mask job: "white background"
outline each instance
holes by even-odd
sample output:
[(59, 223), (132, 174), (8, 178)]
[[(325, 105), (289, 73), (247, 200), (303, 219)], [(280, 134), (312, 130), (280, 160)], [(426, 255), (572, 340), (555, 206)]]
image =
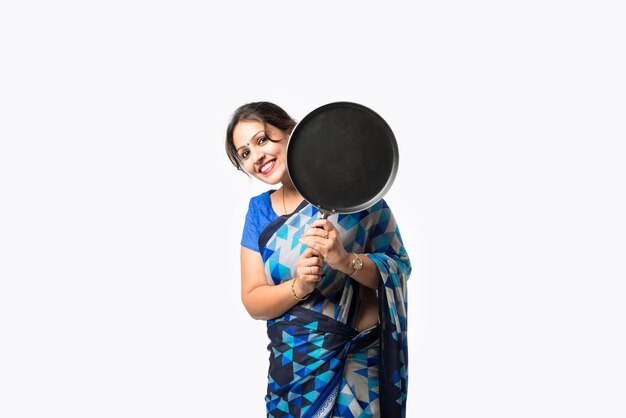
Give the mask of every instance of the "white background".
[(234, 170), (224, 154), (224, 130), (234, 108), (249, 101), (270, 100), (282, 106), (298, 120), (315, 107), (336, 100), (358, 101), (385, 117), (397, 136), (401, 160), (397, 179), (386, 198), (395, 213), (414, 266), (409, 284), (410, 364), (408, 417), (626, 417), (626, 313), (625, 126), (626, 102), (625, 17), (617, 1), (487, 1), (375, 2), (371, 1), (153, 2), (130, 1), (94, 2), (3, 1), (0, 14), (0, 417), (263, 417), (268, 353), (264, 322), (249, 319), (239, 299), (239, 240), (248, 198), (267, 189)]

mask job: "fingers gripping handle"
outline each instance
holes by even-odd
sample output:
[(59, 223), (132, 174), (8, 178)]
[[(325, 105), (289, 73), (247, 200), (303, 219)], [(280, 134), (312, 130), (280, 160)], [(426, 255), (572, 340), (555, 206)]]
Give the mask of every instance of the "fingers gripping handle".
[[(324, 220), (328, 219), (328, 217), (336, 212), (335, 210), (329, 211), (325, 209), (323, 209), (319, 206), (317, 206), (320, 215), (319, 219), (323, 219)], [(323, 227), (322, 226), (318, 226), (315, 228), (323, 229)]]

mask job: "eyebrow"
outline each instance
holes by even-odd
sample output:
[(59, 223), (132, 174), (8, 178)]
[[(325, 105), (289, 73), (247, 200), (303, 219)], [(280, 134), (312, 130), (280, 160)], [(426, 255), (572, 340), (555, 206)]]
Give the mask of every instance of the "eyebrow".
[[(252, 141), (258, 134), (266, 132), (264, 131), (266, 130), (261, 130), (257, 132), (251, 137), (250, 141)], [(249, 146), (249, 141), (247, 144), (243, 145), (235, 150), (238, 151), (242, 148)]]

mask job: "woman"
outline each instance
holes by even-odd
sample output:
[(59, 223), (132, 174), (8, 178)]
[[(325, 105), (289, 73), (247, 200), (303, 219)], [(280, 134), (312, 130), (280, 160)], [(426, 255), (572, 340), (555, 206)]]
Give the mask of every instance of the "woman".
[(405, 413), (407, 382), (406, 283), (411, 271), (410, 262), (391, 211), (383, 199), (367, 210), (351, 214), (335, 215), (320, 220), (317, 209), (305, 201), (290, 181), (286, 161), (287, 142), (296, 123), (282, 108), (268, 101), (244, 104), (236, 110), (227, 129), (226, 152), (236, 168), (270, 185), (282, 184), (279, 189), (267, 191), (251, 199), (245, 221), (241, 245), (242, 302), (252, 318), (267, 320), (270, 357), (266, 403), (268, 417), (403, 417)]

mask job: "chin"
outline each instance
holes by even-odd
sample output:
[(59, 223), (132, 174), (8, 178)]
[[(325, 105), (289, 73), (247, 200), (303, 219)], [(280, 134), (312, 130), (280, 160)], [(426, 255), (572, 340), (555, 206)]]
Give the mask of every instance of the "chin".
[(281, 183), (281, 181), (280, 180), (276, 180), (264, 179), (262, 181), (267, 184), (270, 185), (275, 185)]
[(255, 176), (255, 177), (262, 182), (270, 185), (274, 185), (280, 183), (280, 178), (278, 178), (272, 175), (273, 176), (266, 177), (259, 174)]

